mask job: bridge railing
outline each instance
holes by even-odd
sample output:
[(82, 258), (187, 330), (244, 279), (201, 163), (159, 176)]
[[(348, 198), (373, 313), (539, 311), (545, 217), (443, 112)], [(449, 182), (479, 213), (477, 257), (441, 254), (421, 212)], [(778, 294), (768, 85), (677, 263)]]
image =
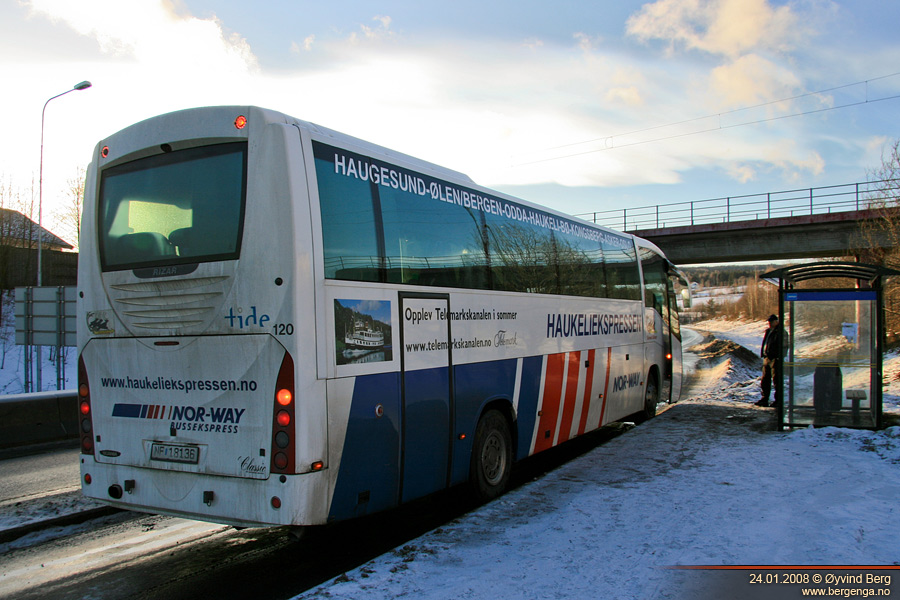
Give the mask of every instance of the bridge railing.
[(881, 206), (900, 196), (900, 178), (837, 185), (789, 190), (759, 194), (733, 196), (667, 204), (582, 213), (577, 216), (600, 225), (624, 231), (632, 231), (742, 221), (864, 210)]

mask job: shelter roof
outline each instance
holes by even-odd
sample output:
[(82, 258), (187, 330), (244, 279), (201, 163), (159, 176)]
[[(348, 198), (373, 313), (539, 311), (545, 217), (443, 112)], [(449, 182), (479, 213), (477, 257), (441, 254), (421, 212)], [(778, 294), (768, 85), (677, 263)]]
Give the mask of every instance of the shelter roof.
[(790, 284), (817, 278), (847, 278), (865, 281), (874, 286), (879, 278), (900, 275), (900, 271), (884, 266), (852, 262), (830, 261), (793, 265), (773, 270), (766, 273), (762, 276), (764, 280), (776, 285), (782, 280)]

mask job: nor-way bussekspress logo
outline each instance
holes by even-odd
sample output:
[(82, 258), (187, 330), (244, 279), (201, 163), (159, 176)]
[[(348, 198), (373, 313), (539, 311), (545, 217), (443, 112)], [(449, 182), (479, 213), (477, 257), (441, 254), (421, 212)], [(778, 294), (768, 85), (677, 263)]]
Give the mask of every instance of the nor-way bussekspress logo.
[(171, 421), (172, 425), (176, 430), (221, 433), (237, 433), (242, 418), (247, 408), (225, 407), (210, 407), (187, 405), (170, 405), (117, 403), (113, 405), (112, 417)]

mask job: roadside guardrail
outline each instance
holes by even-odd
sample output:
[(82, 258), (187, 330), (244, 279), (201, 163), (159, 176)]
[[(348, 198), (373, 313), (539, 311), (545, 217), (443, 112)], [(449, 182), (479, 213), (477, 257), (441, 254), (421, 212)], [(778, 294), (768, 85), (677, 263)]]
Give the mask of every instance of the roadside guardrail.
[(0, 449), (66, 439), (78, 438), (77, 389), (66, 390), (51, 391), (0, 396)]

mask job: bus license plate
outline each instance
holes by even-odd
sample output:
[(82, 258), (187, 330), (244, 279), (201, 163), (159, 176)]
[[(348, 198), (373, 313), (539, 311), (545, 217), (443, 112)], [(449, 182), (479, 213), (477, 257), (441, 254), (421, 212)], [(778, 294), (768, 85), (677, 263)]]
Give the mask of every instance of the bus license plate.
[(151, 460), (155, 460), (169, 462), (191, 464), (199, 464), (199, 448), (195, 446), (189, 446), (160, 443), (153, 443), (151, 449)]

